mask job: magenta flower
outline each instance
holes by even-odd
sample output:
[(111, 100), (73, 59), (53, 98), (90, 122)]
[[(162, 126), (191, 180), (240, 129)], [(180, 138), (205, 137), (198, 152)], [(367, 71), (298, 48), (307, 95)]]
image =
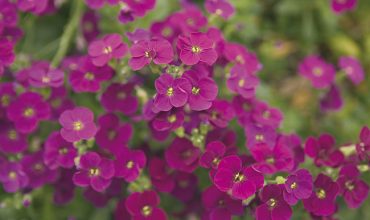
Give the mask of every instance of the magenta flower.
[(45, 11), (47, 10), (48, 4), (48, 0), (18, 0), (17, 3), (18, 9), (25, 12), (29, 12), (39, 15)]
[(223, 48), (223, 56), (230, 62), (232, 62), (245, 67), (247, 72), (248, 73), (252, 74), (256, 74), (261, 68), (262, 70), (262, 65), (255, 54), (249, 51), (242, 45), (234, 43), (225, 43), (224, 47)]
[(77, 150), (73, 145), (73, 144), (66, 141), (62, 137), (59, 132), (54, 132), (49, 135), (49, 136), (45, 142), (44, 158), (44, 162), (47, 167), (53, 170), (58, 168), (59, 167), (68, 168), (72, 168), (74, 165), (74, 160), (76, 156), (77, 158)]
[(15, 58), (14, 49), (14, 44), (10, 41), (6, 39), (0, 38), (0, 76), (3, 74), (4, 68), (5, 67), (10, 65), (14, 62)]
[(180, 58), (183, 63), (187, 65), (194, 65), (200, 62), (207, 63), (209, 66), (216, 62), (218, 55), (214, 48), (214, 44), (213, 40), (209, 38), (206, 34), (202, 33), (192, 33), (188, 36), (180, 35), (178, 39), (177, 46), (180, 51)]
[(223, 128), (227, 127), (232, 119), (234, 118), (235, 114), (234, 110), (231, 104), (225, 100), (215, 100), (212, 104), (211, 108), (207, 110), (208, 114), (207, 115), (208, 120), (216, 127)]
[(226, 151), (226, 147), (222, 142), (218, 141), (214, 141), (207, 144), (206, 147), (205, 151), (200, 158), (199, 161), (200, 166), (204, 167), (205, 168), (210, 168), (217, 169), (218, 166), (221, 160), (224, 156)]
[(247, 138), (246, 145), (248, 149), (251, 149), (260, 144), (265, 144), (269, 146), (270, 148), (274, 147), (278, 136), (276, 131), (274, 130), (276, 129), (269, 126), (264, 126), (256, 125), (252, 123), (248, 123), (245, 127), (245, 134)]
[(166, 150), (165, 153), (165, 158), (170, 167), (180, 171), (192, 173), (197, 167), (198, 165), (198, 159), (200, 154), (200, 150), (193, 145), (188, 139), (180, 138), (176, 138)]
[(112, 83), (103, 94), (101, 98), (101, 102), (103, 107), (108, 111), (113, 112), (113, 111), (117, 111), (121, 112), (126, 115), (130, 115), (136, 112), (138, 108), (139, 105), (137, 97), (133, 95), (134, 91), (134, 88), (135, 84), (131, 83), (124, 84)]
[(259, 144), (250, 149), (252, 155), (256, 162), (253, 166), (255, 169), (263, 173), (270, 174), (275, 173), (279, 171), (290, 171), (293, 167), (294, 163), (292, 151), (285, 146), (280, 143), (278, 143), (272, 148), (265, 144)]
[(340, 57), (338, 65), (347, 75), (352, 82), (356, 85), (360, 84), (364, 79), (364, 75), (365, 76), (363, 68), (360, 62), (360, 61), (353, 57)]
[(339, 87), (334, 84), (333, 83), (330, 87), (330, 89), (320, 101), (320, 107), (322, 111), (336, 111), (341, 109), (343, 105), (343, 102), (341, 93)]
[(358, 144), (356, 144), (356, 149), (359, 159), (363, 161), (369, 161), (370, 157), (370, 129), (366, 126), (364, 126), (361, 130), (359, 137), (359, 139), (360, 139)]
[(344, 200), (348, 206), (349, 207), (354, 209), (360, 207), (362, 203), (366, 200), (369, 192), (369, 188), (368, 184), (359, 178), (360, 177), (360, 173), (357, 168), (355, 164), (349, 164), (344, 166), (340, 169), (339, 176), (337, 182), (339, 185), (340, 194), (344, 197)]
[(24, 173), (20, 164), (16, 162), (11, 162), (5, 161), (0, 163), (1, 164), (0, 169), (0, 181), (3, 185), (4, 190), (9, 193), (13, 193), (27, 186), (29, 180), (26, 174)]
[(62, 70), (58, 69), (45, 68), (41, 68), (33, 67), (28, 76), (28, 80), (30, 85), (37, 88), (50, 87), (61, 87), (64, 83), (64, 73)]
[(331, 135), (327, 134), (323, 134), (317, 139), (312, 138), (314, 137), (309, 137), (306, 142), (305, 147), (305, 152), (309, 157), (314, 158), (314, 161), (317, 166), (325, 166), (336, 167), (340, 165), (343, 161), (344, 160), (344, 156), (342, 152), (338, 149), (336, 149), (335, 144), (335, 140)]
[(99, 20), (99, 16), (93, 11), (88, 11), (86, 12), (85, 12), (81, 20), (81, 23), (83, 35), (87, 42), (90, 42), (96, 39), (100, 32), (98, 25)]
[(118, 34), (111, 34), (104, 36), (101, 40), (97, 40), (93, 42), (89, 45), (88, 52), (88, 53), (91, 58), (93, 64), (99, 67), (101, 67), (105, 65), (112, 59), (118, 59), (123, 57), (127, 52), (128, 48), (126, 44), (122, 42), (121, 36)]
[(65, 87), (61, 87), (57, 88), (52, 88), (50, 97), (49, 98), (46, 102), (50, 103), (52, 113), (51, 114), (51, 119), (58, 119), (61, 114), (66, 110), (71, 109), (74, 107), (74, 103), (67, 97), (67, 91)]
[(170, 41), (171, 42), (178, 36), (180, 31), (176, 25), (172, 22), (172, 17), (168, 17), (168, 18), (162, 21), (152, 23), (150, 29), (151, 34), (152, 34), (155, 36), (164, 38)]
[(331, 0), (331, 6), (332, 10), (336, 13), (343, 13), (343, 12), (352, 10), (356, 7), (357, 3), (357, 0)]
[(151, 190), (149, 191), (145, 191), (141, 193), (139, 192), (135, 192), (130, 195), (126, 200), (125, 207), (126, 205), (127, 210), (131, 216), (133, 220), (139, 220), (143, 219), (150, 220), (166, 220), (167, 218), (166, 214), (165, 213), (162, 209), (158, 208), (159, 202), (160, 204), (160, 199), (156, 192)]
[(183, 125), (184, 120), (185, 116), (183, 111), (179, 109), (169, 111), (165, 112), (161, 112), (153, 119), (152, 124), (153, 128), (159, 131), (175, 130)]
[(0, 82), (0, 119), (5, 117), (6, 113), (6, 111), (11, 102), (15, 99), (17, 95), (15, 91), (15, 88), (13, 83), (6, 82), (2, 82), (1, 84)]
[(150, 40), (144, 40), (134, 44), (130, 49), (131, 55), (132, 56), (129, 62), (130, 67), (134, 70), (139, 70), (153, 61), (156, 64), (167, 64), (172, 62), (174, 56), (173, 49), (171, 45), (168, 41), (164, 39), (155, 38)]
[(247, 99), (252, 98), (255, 96), (256, 88), (259, 84), (259, 79), (250, 73), (248, 73), (244, 67), (240, 65), (236, 65), (231, 69), (231, 73), (227, 81), (227, 85), (230, 90), (241, 95), (243, 98)]
[(333, 65), (329, 63), (328, 63), (320, 57), (318, 56), (310, 55), (312, 56), (307, 56), (300, 64), (298, 70), (301, 75), (309, 79), (314, 87), (319, 89), (328, 87), (334, 80), (335, 76), (335, 69)]
[(133, 133), (133, 127), (129, 124), (120, 124), (119, 117), (112, 113), (107, 113), (107, 114), (100, 116), (98, 120), (99, 128), (98, 132), (97, 132), (95, 137), (96, 139), (96, 143), (101, 147), (108, 150), (113, 153), (119, 152), (123, 145), (127, 144), (131, 138)]
[(329, 177), (323, 174), (319, 174), (316, 179), (314, 183), (314, 188), (313, 192), (310, 197), (310, 198), (303, 200), (303, 202), (305, 209), (317, 216), (327, 216), (332, 215), (336, 211), (336, 207), (335, 202), (339, 189), (338, 184)]
[(206, 0), (205, 5), (206, 10), (210, 13), (215, 14), (216, 14), (223, 17), (224, 19), (228, 19), (230, 17), (235, 13), (235, 9), (234, 8), (228, 0)]
[(113, 162), (110, 160), (103, 158), (98, 154), (94, 152), (88, 152), (81, 156), (79, 165), (79, 169), (73, 176), (73, 182), (78, 186), (82, 187), (86, 187), (90, 185), (95, 191), (100, 192), (104, 191), (111, 184), (111, 180), (113, 177), (115, 172)]
[(169, 167), (165, 160), (163, 160), (157, 157), (154, 157), (149, 161), (148, 168), (151, 180), (151, 182), (156, 189), (161, 192), (170, 192), (174, 189), (175, 185), (174, 174), (178, 171), (176, 171)]
[(48, 103), (44, 102), (42, 96), (37, 93), (31, 92), (25, 92), (20, 95), (17, 99), (10, 104), (7, 110), (7, 115), (10, 120), (14, 122), (17, 131), (21, 133), (30, 133), (37, 129), (39, 122), (42, 120), (48, 119), (50, 115), (50, 107)]
[(144, 29), (138, 28), (134, 30), (136, 31), (130, 32), (126, 32), (125, 35), (127, 36), (128, 40), (135, 44), (141, 41), (149, 41), (151, 37), (151, 33)]
[(178, 172), (174, 175), (175, 186), (173, 190), (171, 191), (171, 195), (172, 195), (184, 203), (190, 202), (194, 199), (196, 198), (196, 194), (198, 191), (198, 179), (196, 175), (192, 173), (190, 173), (180, 172), (182, 171)]
[(267, 103), (261, 102), (256, 102), (252, 112), (252, 117), (257, 124), (259, 124), (263, 126), (269, 126), (273, 128), (278, 128), (280, 125), (283, 119), (283, 115), (281, 111), (279, 109), (270, 107)]
[(291, 218), (292, 214), (292, 210), (290, 206), (284, 201), (283, 197), (282, 186), (280, 185), (273, 184), (271, 185), (266, 185), (262, 190), (260, 194), (260, 197), (262, 204), (257, 207), (255, 215), (257, 220), (276, 220), (274, 219), (288, 220)]
[(1, 121), (0, 130), (0, 151), (6, 153), (19, 153), (27, 149), (28, 145), (27, 140), (27, 136), (24, 134), (17, 132), (17, 131), (11, 123)]
[(133, 11), (136, 16), (140, 16), (141, 17), (145, 15), (148, 11), (154, 8), (156, 1), (157, 0), (124, 0), (124, 1), (128, 6)]
[(239, 157), (235, 155), (231, 155), (223, 158), (219, 164), (213, 180), (215, 185), (220, 191), (225, 192), (229, 192), (233, 198), (242, 200), (246, 199), (256, 193), (263, 186), (264, 182), (263, 175), (251, 167), (242, 167), (242, 161)]
[(75, 70), (71, 72), (69, 77), (69, 81), (74, 91), (78, 93), (83, 92), (96, 92), (100, 90), (100, 84), (104, 81), (106, 81), (112, 78), (114, 74), (114, 70), (111, 67), (107, 66), (98, 67), (94, 65), (90, 59), (85, 58), (81, 60), (80, 66)]
[(299, 169), (301, 170), (298, 170), (294, 173), (288, 176), (286, 181), (284, 185), (285, 189), (283, 192), (283, 196), (285, 201), (290, 205), (295, 205), (298, 201), (299, 200), (303, 199), (307, 199), (311, 196), (313, 188), (313, 181), (312, 176), (308, 170), (304, 169)]
[(203, 14), (201, 10), (196, 7), (186, 7), (183, 11), (175, 13), (170, 17), (170, 22), (175, 25), (179, 27), (182, 33), (186, 33), (199, 32), (201, 28), (206, 26), (207, 24), (207, 19)]
[(145, 166), (146, 162), (146, 157), (143, 151), (139, 150), (131, 150), (125, 147), (123, 148), (121, 150), (117, 155), (117, 157), (115, 161), (115, 176), (118, 177), (124, 178), (127, 182), (133, 182), (139, 175), (141, 171)]
[(183, 85), (182, 89), (188, 93), (188, 103), (191, 110), (198, 111), (206, 110), (210, 108), (212, 104), (212, 101), (216, 99), (218, 93), (218, 89), (217, 85), (213, 79), (205, 75), (195, 71), (189, 70), (184, 73), (183, 76), (188, 82)]
[(92, 9), (98, 9), (102, 7), (103, 7), (103, 6), (105, 2), (105, 0), (85, 0), (86, 4)]
[(241, 200), (237, 200), (233, 199), (227, 194), (219, 190), (214, 186), (210, 186), (203, 191), (202, 196), (202, 203), (205, 209), (210, 220), (231, 220), (233, 215), (241, 216), (244, 212), (244, 208)]
[(93, 112), (89, 109), (84, 107), (77, 107), (71, 110), (67, 110), (62, 113), (59, 119), (59, 123), (64, 127), (61, 129), (60, 133), (65, 140), (69, 142), (74, 142), (82, 140), (86, 140), (94, 137), (97, 131), (97, 127), (94, 123), (94, 116)]
[(43, 159), (43, 151), (39, 151), (34, 153), (25, 155), (22, 159), (21, 164), (22, 164), (22, 168), (25, 174), (28, 176), (29, 180), (27, 187), (33, 189), (41, 187), (46, 184), (54, 182), (57, 178), (59, 173), (55, 170), (50, 169), (44, 164)]
[(162, 111), (169, 111), (173, 107), (180, 107), (184, 106), (188, 99), (188, 94), (184, 89), (187, 84), (188, 86), (188, 81), (184, 78), (178, 78), (174, 79), (170, 74), (165, 73), (160, 75), (160, 77), (155, 81), (155, 85), (157, 93), (154, 99), (154, 106), (157, 110)]

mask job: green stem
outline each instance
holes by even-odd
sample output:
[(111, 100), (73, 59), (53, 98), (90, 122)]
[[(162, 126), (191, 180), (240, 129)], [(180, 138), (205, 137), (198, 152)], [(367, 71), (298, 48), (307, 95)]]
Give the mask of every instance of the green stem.
[(68, 50), (72, 37), (74, 34), (80, 22), (84, 7), (84, 1), (80, 0), (76, 0), (72, 2), (74, 3), (71, 7), (71, 18), (65, 27), (65, 29), (60, 41), (58, 50), (55, 55), (53, 59), (51, 64), (53, 67), (57, 67), (66, 54)]

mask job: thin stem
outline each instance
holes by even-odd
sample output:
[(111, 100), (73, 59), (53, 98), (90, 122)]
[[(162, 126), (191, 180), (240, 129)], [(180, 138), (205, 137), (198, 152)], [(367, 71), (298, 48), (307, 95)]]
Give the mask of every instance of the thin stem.
[(71, 8), (71, 14), (72, 14), (71, 18), (65, 27), (65, 29), (60, 41), (58, 50), (55, 55), (53, 59), (51, 64), (53, 67), (57, 67), (66, 54), (68, 50), (70, 42), (80, 22), (84, 7), (84, 1), (80, 0), (74, 0), (72, 5)]

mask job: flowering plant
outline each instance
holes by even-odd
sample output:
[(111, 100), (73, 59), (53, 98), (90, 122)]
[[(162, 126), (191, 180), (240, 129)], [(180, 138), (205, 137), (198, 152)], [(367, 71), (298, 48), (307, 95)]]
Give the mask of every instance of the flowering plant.
[(369, 20), (370, 2), (363, 0), (317, 0), (307, 1), (285, 0), (279, 1), (193, 0), (0, 0), (0, 184), (0, 219), (86, 219), (145, 220), (188, 219), (217, 220), (240, 219), (274, 220), (301, 219), (370, 219), (368, 209), (370, 149), (369, 108), (370, 80), (366, 73), (369, 68), (370, 37), (367, 25), (361, 23)]

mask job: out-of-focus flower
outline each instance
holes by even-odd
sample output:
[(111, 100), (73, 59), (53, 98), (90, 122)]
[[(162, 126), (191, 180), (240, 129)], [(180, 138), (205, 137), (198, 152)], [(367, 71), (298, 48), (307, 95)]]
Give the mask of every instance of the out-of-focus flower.
[(312, 56), (308, 56), (300, 63), (298, 71), (301, 75), (309, 79), (314, 87), (319, 89), (328, 87), (334, 80), (335, 74), (335, 69), (333, 65), (329, 63), (328, 63), (320, 57), (318, 56), (310, 55)]

